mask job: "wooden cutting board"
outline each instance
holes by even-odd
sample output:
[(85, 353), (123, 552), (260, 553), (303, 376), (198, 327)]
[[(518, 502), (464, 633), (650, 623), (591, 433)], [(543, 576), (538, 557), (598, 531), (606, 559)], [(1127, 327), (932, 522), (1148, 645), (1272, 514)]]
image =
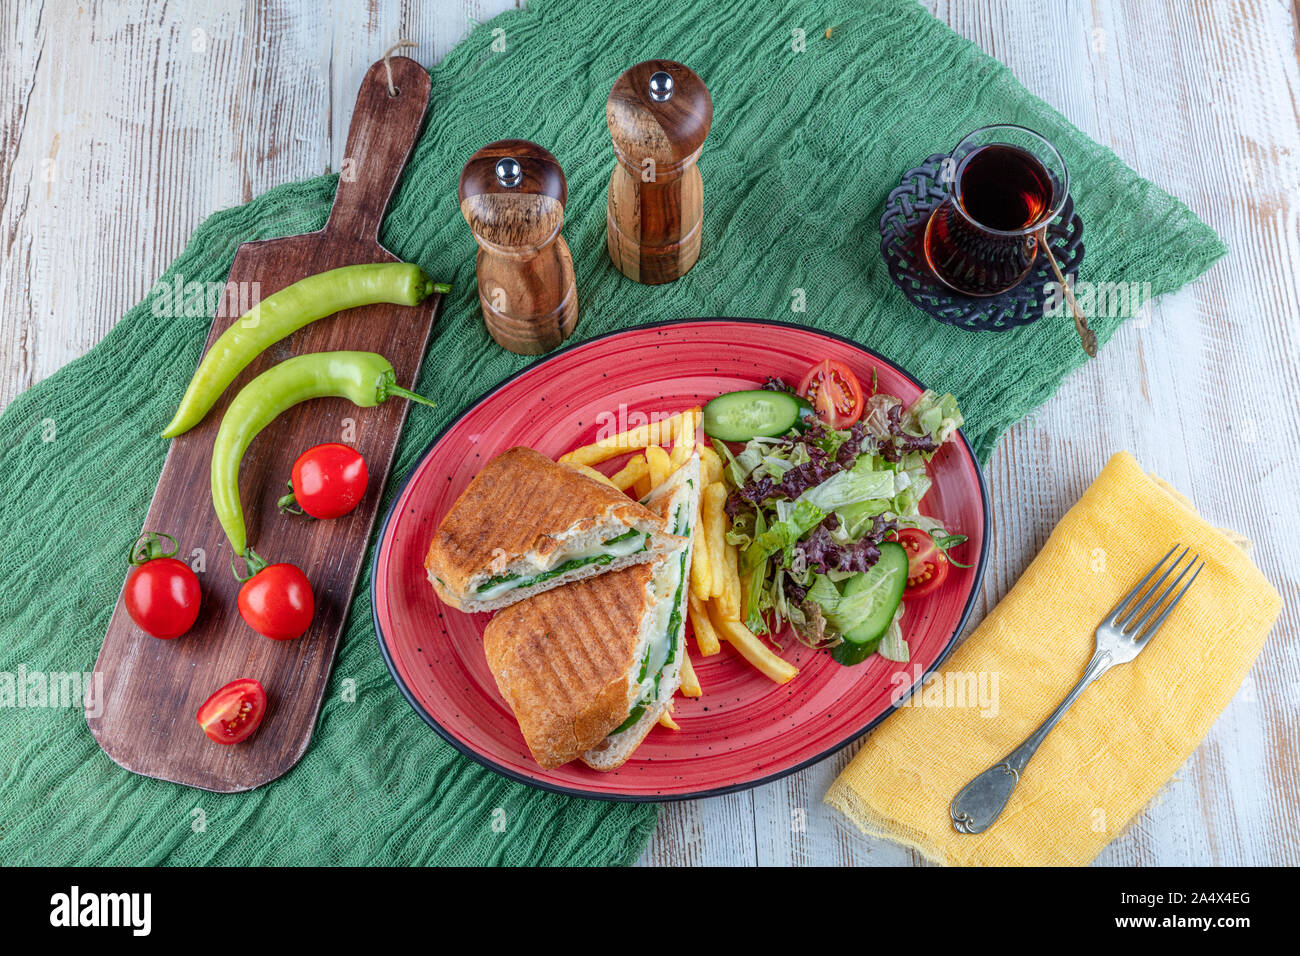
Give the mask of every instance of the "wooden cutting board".
[[(380, 352), (394, 365), (398, 384), (413, 389), (441, 297), (433, 295), (418, 307), (380, 305), (350, 310), (312, 324), (285, 339), (251, 364), (198, 426), (172, 441), (142, 530), (167, 532), (180, 543), (179, 557), (196, 568), (202, 591), (200, 615), (192, 631), (175, 640), (157, 640), (133, 624), (120, 595), (95, 667), (103, 683), (86, 707), (89, 728), (105, 752), (120, 766), (137, 773), (218, 792), (246, 791), (283, 775), (305, 754), (318, 715), (342, 628), (409, 402), (393, 399), (364, 410), (343, 399), (321, 399), (296, 406), (263, 431), (248, 449), (239, 477), (251, 544), (268, 561), (297, 563), (313, 585), (316, 609), (311, 629), (297, 640), (276, 642), (259, 635), (242, 621), (236, 603), (239, 584), (230, 568), (232, 552), (210, 503), (210, 452), (223, 412), (240, 387), (279, 361), (308, 352), (345, 349)], [(320, 232), (240, 245), (230, 271), (228, 288), (255, 290), (263, 298), (310, 274), (357, 263), (398, 261), (378, 243), (378, 229), (402, 170), (413, 149), (429, 104), (430, 75), (411, 58), (389, 59), (397, 95), (390, 95), (384, 61), (374, 64), (364, 78), (350, 126), (343, 169), (328, 222)], [(363, 502), (350, 515), (329, 522), (279, 514), (276, 507), (297, 455), (313, 445), (336, 440), (351, 445), (365, 455), (370, 481)], [(266, 718), (250, 740), (228, 747), (208, 741), (196, 720), (197, 708), (216, 690), (233, 679), (259, 679), (269, 695)], [(218, 312), (206, 348), (239, 316)], [(141, 441), (156, 441), (167, 421), (141, 422)], [(187, 378), (194, 370), (179, 367), (171, 373)]]

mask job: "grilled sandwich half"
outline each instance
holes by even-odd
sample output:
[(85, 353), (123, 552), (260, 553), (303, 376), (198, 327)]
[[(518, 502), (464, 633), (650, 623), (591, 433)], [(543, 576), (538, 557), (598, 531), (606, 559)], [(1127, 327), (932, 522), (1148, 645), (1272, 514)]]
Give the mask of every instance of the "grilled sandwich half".
[(450, 509), (435, 533), (424, 564), (432, 586), (447, 604), (466, 612), (492, 611), (575, 581), (638, 564), (646, 564), (676, 549), (682, 540), (667, 532), (664, 518), (615, 489), (527, 448), (515, 447), (497, 456), (480, 471)]
[(690, 560), (700, 482), (699, 457), (693, 457), (645, 501), (676, 535), (677, 547), (650, 563), (624, 568), (541, 593), (503, 609), (488, 623), (484, 636), (485, 655), (500, 692), (512, 708), (534, 759), (547, 770), (579, 758), (596, 770), (613, 770), (627, 760), (659, 719), (680, 684)]

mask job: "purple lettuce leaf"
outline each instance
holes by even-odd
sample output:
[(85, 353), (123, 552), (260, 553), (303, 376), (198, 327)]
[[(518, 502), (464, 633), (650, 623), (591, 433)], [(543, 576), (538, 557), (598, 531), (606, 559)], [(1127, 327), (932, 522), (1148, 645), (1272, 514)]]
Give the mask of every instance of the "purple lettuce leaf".
[(757, 507), (766, 501), (774, 499), (795, 500), (805, 491), (818, 485), (835, 474), (853, 467), (867, 438), (866, 429), (859, 423), (852, 426), (849, 437), (838, 447), (833, 457), (823, 444), (830, 436), (826, 427), (818, 423), (811, 426), (801, 435), (783, 439), (778, 443), (790, 449), (803, 444), (810, 460), (791, 469), (778, 479), (768, 475), (748, 479), (743, 486), (729, 496), (726, 506), (728, 514), (733, 517), (747, 504)]
[(848, 544), (840, 544), (834, 541), (830, 533), (839, 527), (839, 519), (831, 513), (803, 539), (794, 545), (793, 551), (802, 553), (805, 567), (823, 573), (830, 571), (855, 572), (865, 572), (880, 559), (880, 544), (886, 535), (897, 529), (897, 522), (878, 515), (874, 517), (871, 529), (855, 542)]

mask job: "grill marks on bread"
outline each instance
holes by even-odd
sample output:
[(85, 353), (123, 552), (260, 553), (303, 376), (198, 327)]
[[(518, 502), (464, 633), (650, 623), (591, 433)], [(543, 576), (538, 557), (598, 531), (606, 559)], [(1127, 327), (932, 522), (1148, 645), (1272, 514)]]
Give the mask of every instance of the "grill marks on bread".
[(476, 475), (443, 519), (433, 538), (424, 566), (453, 593), (463, 593), (472, 577), (499, 562), (502, 554), (512, 557), (534, 551), (547, 558), (562, 546), (556, 536), (577, 529), (579, 533), (592, 530), (610, 514), (630, 525), (663, 530), (662, 519), (618, 490), (594, 480), (531, 449), (516, 446), (495, 457)]
[(500, 690), (514, 712), (536, 762), (547, 768), (559, 766), (599, 743), (624, 720), (637, 683), (627, 676), (635, 661), (641, 623), (649, 605), (648, 588), (655, 564), (640, 564), (545, 592), (501, 610), (488, 624), (484, 636), (485, 655)]

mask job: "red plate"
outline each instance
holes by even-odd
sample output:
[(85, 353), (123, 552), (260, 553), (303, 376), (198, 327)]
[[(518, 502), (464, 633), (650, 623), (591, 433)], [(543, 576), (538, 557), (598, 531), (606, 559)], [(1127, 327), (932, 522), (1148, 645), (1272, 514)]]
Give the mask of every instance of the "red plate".
[(596, 798), (654, 801), (703, 797), (755, 786), (803, 768), (836, 752), (888, 716), (907, 687), (942, 661), (971, 612), (985, 564), (988, 534), (988, 500), (980, 469), (966, 439), (946, 444), (929, 465), (934, 484), (924, 502), (925, 511), (970, 540), (957, 552), (975, 567), (951, 569), (946, 585), (928, 598), (908, 602), (903, 624), (913, 660), (901, 666), (876, 655), (860, 665), (846, 668), (790, 639), (782, 655), (801, 669), (796, 679), (778, 687), (725, 646), (714, 657), (702, 658), (690, 640), (691, 658), (705, 694), (699, 699), (677, 698), (675, 716), (680, 732), (655, 727), (630, 760), (615, 772), (599, 773), (578, 762), (547, 772), (533, 763), (518, 727), (487, 668), (481, 638), (488, 614), (466, 615), (442, 605), (428, 583), (422, 563), (438, 522), (481, 466), (509, 446), (526, 445), (552, 457), (594, 439), (610, 416), (679, 412), (729, 390), (757, 387), (771, 374), (796, 382), (813, 361), (828, 357), (848, 364), (866, 385), (877, 372), (879, 390), (912, 402), (923, 389), (911, 376), (850, 341), (804, 327), (737, 319), (647, 325), (578, 344), (528, 368), (480, 399), (436, 439), (407, 478), (381, 529), (372, 572), (372, 606), (381, 651), (402, 693), (434, 730), (464, 753), (506, 776), (546, 789)]

